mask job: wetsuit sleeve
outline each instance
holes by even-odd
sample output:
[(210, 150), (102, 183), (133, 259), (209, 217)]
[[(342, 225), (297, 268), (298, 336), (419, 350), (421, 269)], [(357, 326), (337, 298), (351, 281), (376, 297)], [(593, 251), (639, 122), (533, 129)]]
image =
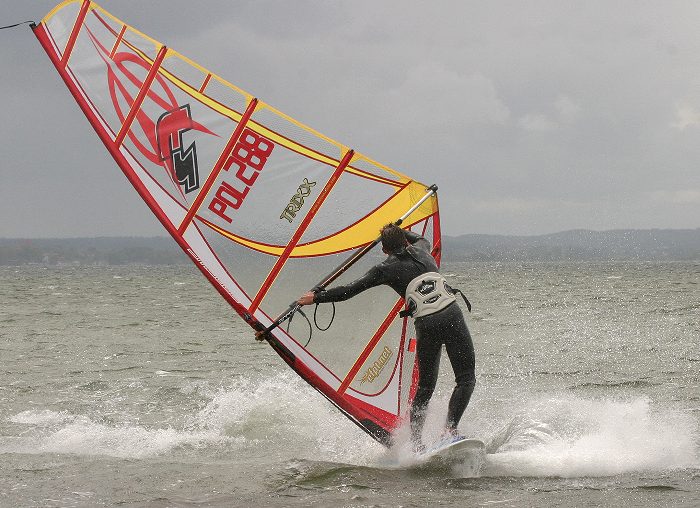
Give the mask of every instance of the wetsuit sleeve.
[(322, 303), (344, 301), (372, 287), (380, 285), (384, 282), (381, 271), (378, 267), (373, 267), (362, 277), (346, 285), (336, 287), (317, 293), (314, 298), (314, 303)]
[(406, 239), (409, 243), (415, 247), (425, 251), (430, 252), (431, 248), (430, 246), (430, 242), (420, 235), (416, 233), (409, 231), (405, 230), (404, 232)]

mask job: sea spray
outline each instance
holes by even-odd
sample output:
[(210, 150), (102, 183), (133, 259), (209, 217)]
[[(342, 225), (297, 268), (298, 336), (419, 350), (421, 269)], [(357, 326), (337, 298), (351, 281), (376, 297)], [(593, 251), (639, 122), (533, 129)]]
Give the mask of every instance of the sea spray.
[[(399, 446), (390, 453), (349, 423), (316, 392), (288, 372), (271, 378), (253, 379), (238, 377), (226, 387), (210, 388), (202, 408), (188, 417), (183, 428), (148, 426), (132, 422), (108, 423), (95, 421), (87, 416), (47, 410), (24, 411), (9, 418), (9, 422), (26, 428), (21, 436), (0, 442), (0, 453), (60, 453), (136, 458), (192, 453), (203, 448), (217, 449), (218, 456), (256, 449), (259, 454), (274, 449), (282, 460), (308, 459), (378, 467), (402, 465), (409, 468), (412, 464), (407, 428), (399, 432)], [(487, 455), (482, 474), (488, 476), (548, 476), (569, 477), (614, 475), (634, 471), (657, 471), (698, 466), (697, 422), (687, 413), (655, 410), (650, 399), (639, 397), (626, 399), (590, 398), (557, 395), (530, 400), (493, 435), (474, 436), (487, 442)], [(425, 435), (429, 441), (440, 431), (447, 399), (437, 396), (429, 411)]]
[(483, 474), (494, 476), (554, 476), (565, 477), (614, 475), (634, 471), (655, 471), (693, 467), (698, 465), (697, 422), (686, 413), (654, 410), (652, 403), (646, 398), (641, 397), (624, 400), (606, 399), (587, 399), (573, 396), (542, 398), (531, 402), (507, 423), (501, 431), (492, 437)]
[(218, 455), (254, 449), (263, 454), (275, 449), (281, 459), (289, 460), (299, 458), (349, 463), (361, 465), (371, 463), (384, 449), (363, 432), (350, 423), (321, 396), (291, 373), (285, 372), (270, 378), (255, 378), (237, 377), (227, 386), (208, 390), (199, 384), (196, 391), (207, 398), (201, 409), (186, 417), (182, 426), (142, 424), (138, 422), (100, 422), (90, 417), (65, 411), (37, 410), (24, 411), (7, 419), (12, 423), (23, 427), (22, 437), (0, 440), (0, 453), (65, 453), (89, 456), (100, 455), (124, 458), (143, 458), (184, 453), (209, 447), (217, 450)]
[(362, 465), (370, 463), (385, 449), (347, 420), (317, 392), (292, 373), (284, 372), (269, 378), (238, 378), (228, 386), (219, 388), (210, 394), (211, 400), (195, 415), (189, 420), (188, 427), (214, 429), (228, 436), (235, 436), (248, 440), (255, 439), (262, 447), (282, 448), (287, 459), (304, 458)]

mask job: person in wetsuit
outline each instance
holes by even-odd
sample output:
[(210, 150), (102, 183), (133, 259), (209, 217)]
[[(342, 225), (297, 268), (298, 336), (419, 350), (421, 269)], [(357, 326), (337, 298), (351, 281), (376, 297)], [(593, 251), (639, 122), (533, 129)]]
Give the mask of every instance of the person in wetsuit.
[[(456, 384), (449, 402), (446, 424), (446, 433), (458, 438), (457, 426), (468, 404), (475, 385), (475, 356), (471, 337), (462, 313), (450, 289), (439, 274), (437, 265), (430, 252), (430, 243), (418, 234), (404, 230), (393, 224), (389, 224), (381, 229), (381, 239), (383, 252), (388, 255), (386, 260), (370, 269), (365, 275), (351, 283), (314, 293), (309, 291), (297, 300), (300, 305), (344, 301), (370, 288), (381, 285), (388, 285), (409, 303), (407, 311), (413, 315), (417, 338), (416, 354), (419, 376), (418, 387), (410, 411), (411, 438), (417, 451), (423, 450), (421, 435), (425, 420), (427, 407), (436, 385), (442, 346), (444, 344), (455, 375)], [(419, 301), (424, 288), (435, 289), (431, 284), (436, 281), (448, 289), (441, 303), (424, 305)]]

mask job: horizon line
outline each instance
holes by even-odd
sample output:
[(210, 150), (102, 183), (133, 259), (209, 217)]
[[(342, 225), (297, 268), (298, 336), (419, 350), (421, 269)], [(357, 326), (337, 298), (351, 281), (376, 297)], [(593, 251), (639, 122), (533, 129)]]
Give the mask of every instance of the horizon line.
[[(599, 229), (574, 228), (547, 233), (525, 234), (499, 233), (471, 233), (449, 234), (443, 234), (444, 237), (449, 237), (456, 238), (466, 236), (492, 236), (515, 237), (537, 237), (555, 235), (564, 233), (577, 232), (605, 233), (612, 232), (650, 232), (661, 231), (688, 232), (699, 231), (700, 227), (690, 228), (618, 228), (597, 230)], [(23, 237), (11, 237), (1, 236), (0, 240), (61, 240), (110, 239), (139, 238), (137, 239), (168, 238), (173, 239), (170, 235), (164, 234), (159, 235), (109, 235), (87, 236), (45, 236)]]

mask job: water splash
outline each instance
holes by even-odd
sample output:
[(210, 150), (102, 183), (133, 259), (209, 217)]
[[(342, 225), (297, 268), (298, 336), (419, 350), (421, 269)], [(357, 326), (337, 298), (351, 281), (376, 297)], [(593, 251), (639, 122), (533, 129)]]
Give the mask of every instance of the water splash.
[[(290, 373), (257, 379), (239, 377), (225, 387), (198, 387), (197, 394), (205, 398), (199, 409), (183, 417), (181, 426), (154, 427), (136, 422), (106, 423), (86, 416), (47, 410), (24, 411), (9, 418), (10, 423), (23, 427), (17, 436), (0, 438), (0, 453), (61, 453), (137, 458), (177, 454), (208, 456), (251, 451), (278, 460), (306, 459), (380, 468), (415, 466), (406, 429), (398, 435), (401, 445), (388, 452), (351, 424), (311, 388)], [(487, 439), (487, 455), (481, 474), (485, 476), (547, 476), (570, 477), (615, 475), (633, 471), (647, 471), (699, 467), (697, 420), (688, 413), (655, 410), (648, 399), (589, 399), (569, 395), (541, 398), (527, 402), (519, 413), (505, 422), (502, 429)], [(426, 438), (436, 434), (441, 427), (447, 399), (439, 398), (431, 407), (426, 425)]]
[(385, 450), (350, 423), (313, 390), (291, 373), (286, 373), (260, 379), (238, 378), (228, 386), (211, 389), (199, 386), (197, 392), (207, 399), (202, 408), (190, 415), (183, 416), (181, 425), (160, 427), (142, 424), (133, 418), (123, 423), (103, 423), (98, 417), (72, 414), (66, 411), (36, 410), (22, 411), (7, 420), (21, 427), (19, 436), (0, 436), (0, 453), (64, 453), (82, 455), (101, 455), (125, 458), (144, 458), (177, 453), (192, 454), (221, 454), (255, 450), (258, 455), (272, 455), (284, 460), (299, 458), (363, 465), (371, 462)]
[(354, 426), (314, 390), (292, 373), (284, 373), (259, 380), (240, 378), (232, 386), (220, 389), (213, 394), (210, 402), (190, 420), (190, 425), (199, 428), (215, 428), (228, 435), (237, 435), (266, 442), (265, 446), (277, 448), (279, 453), (289, 458), (308, 458), (362, 465), (366, 465), (384, 452), (384, 448)]
[(495, 435), (487, 445), (488, 454), (483, 474), (491, 476), (546, 476), (569, 477), (614, 475), (634, 471), (654, 471), (698, 467), (697, 422), (689, 414), (667, 411), (663, 413), (653, 411), (649, 399), (637, 398), (627, 400), (587, 399), (571, 396), (538, 400), (530, 403)]

